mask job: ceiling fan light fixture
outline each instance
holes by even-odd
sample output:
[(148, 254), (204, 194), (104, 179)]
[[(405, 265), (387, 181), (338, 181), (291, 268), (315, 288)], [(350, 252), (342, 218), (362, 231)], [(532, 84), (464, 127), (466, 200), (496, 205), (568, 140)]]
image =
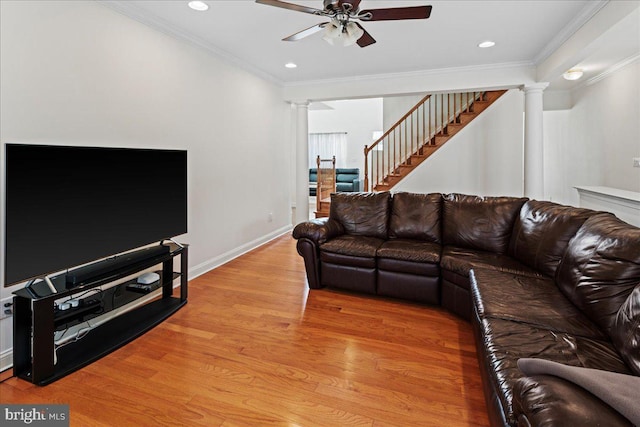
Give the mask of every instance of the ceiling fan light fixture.
[(325, 26), (323, 38), (325, 41), (332, 45), (334, 45), (335, 40), (341, 36), (341, 24), (333, 19), (332, 21)]
[(192, 9), (198, 11), (204, 11), (208, 10), (209, 7), (205, 2), (197, 0), (193, 0), (195, 1), (189, 1), (188, 6)]
[(364, 32), (358, 25), (352, 22), (342, 22), (337, 19), (335, 19), (328, 23), (325, 27), (323, 39), (330, 44), (333, 45), (340, 43), (344, 46), (350, 46), (354, 44), (363, 36)]
[(344, 46), (349, 46), (353, 45), (363, 36), (364, 32), (357, 24), (352, 22), (348, 24), (347, 23), (345, 31), (342, 35), (344, 42)]
[(571, 81), (580, 79), (583, 75), (583, 70), (581, 69), (575, 68), (577, 69), (571, 69), (563, 73), (563, 78)]

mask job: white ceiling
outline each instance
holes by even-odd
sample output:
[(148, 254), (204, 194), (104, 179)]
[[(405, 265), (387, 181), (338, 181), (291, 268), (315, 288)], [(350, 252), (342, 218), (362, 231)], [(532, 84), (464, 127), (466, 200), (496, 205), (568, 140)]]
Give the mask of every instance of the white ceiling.
[[(431, 4), (433, 8), (430, 19), (424, 20), (368, 22), (362, 24), (378, 43), (365, 48), (327, 45), (319, 33), (297, 42), (286, 42), (281, 39), (327, 19), (312, 15), (259, 4), (251, 0), (205, 0), (210, 7), (208, 11), (196, 12), (187, 7), (187, 1), (130, 0), (102, 2), (133, 18), (195, 43), (267, 78), (285, 85), (303, 82), (462, 67), (469, 68), (496, 65), (536, 65), (543, 61), (607, 3), (599, 0), (530, 0), (470, 1), (456, 0), (438, 1), (420, 0), (404, 1), (362, 0), (361, 9)], [(630, 37), (612, 32), (610, 37), (615, 48), (603, 46), (586, 55), (583, 64), (588, 70), (592, 62), (601, 68), (612, 65), (640, 50), (640, 37)], [(294, 1), (289, 2), (322, 9), (322, 0)], [(476, 44), (485, 40), (496, 41), (496, 47), (481, 50)], [(626, 25), (638, 34), (638, 20), (631, 19)], [(288, 62), (295, 62), (299, 68), (289, 70), (283, 66)], [(559, 88), (566, 88), (566, 84), (558, 80), (554, 83)]]

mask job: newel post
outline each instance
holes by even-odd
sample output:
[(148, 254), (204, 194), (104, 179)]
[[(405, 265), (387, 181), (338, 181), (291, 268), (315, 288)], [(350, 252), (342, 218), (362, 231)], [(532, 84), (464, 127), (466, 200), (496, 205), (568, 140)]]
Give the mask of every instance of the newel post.
[(365, 145), (364, 150), (364, 156), (365, 160), (364, 167), (364, 191), (367, 192), (369, 191), (368, 167), (368, 145)]

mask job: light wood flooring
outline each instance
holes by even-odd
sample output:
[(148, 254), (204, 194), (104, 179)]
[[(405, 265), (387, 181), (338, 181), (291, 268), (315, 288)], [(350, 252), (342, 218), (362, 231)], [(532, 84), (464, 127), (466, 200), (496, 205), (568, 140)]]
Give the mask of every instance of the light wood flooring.
[(471, 326), (440, 308), (328, 290), (307, 290), (302, 258), (296, 252), (294, 239), (286, 235), (190, 282), (188, 304), (166, 321), (133, 342), (90, 365), (48, 386), (38, 387), (13, 377), (0, 384), (0, 403), (69, 403), (72, 426), (394, 426), (487, 426), (488, 422)]

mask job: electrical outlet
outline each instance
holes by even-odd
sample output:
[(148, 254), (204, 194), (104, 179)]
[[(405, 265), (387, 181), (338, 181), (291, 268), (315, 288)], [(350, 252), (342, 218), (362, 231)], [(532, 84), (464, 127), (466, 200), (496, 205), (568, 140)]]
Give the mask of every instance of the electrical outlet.
[(9, 297), (4, 299), (0, 300), (0, 320), (14, 316), (13, 315), (13, 297)]
[(633, 167), (640, 168), (640, 157), (636, 158), (633, 158)]

